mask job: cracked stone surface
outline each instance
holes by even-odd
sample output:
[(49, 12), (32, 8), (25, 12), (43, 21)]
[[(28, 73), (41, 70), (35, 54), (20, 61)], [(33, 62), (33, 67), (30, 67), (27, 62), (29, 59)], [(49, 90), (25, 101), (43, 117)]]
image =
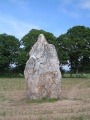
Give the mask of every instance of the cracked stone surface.
[(50, 98), (59, 98), (61, 93), (60, 85), (61, 77), (61, 73), (59, 69), (59, 61), (57, 55), (56, 50), (54, 46), (55, 45), (49, 44), (48, 44), (43, 34), (40, 34), (37, 41), (33, 46), (30, 52), (29, 53), (30, 57), (26, 64), (24, 72), (25, 79), (27, 83), (27, 94), (30, 99), (35, 99), (39, 100), (37, 99)]

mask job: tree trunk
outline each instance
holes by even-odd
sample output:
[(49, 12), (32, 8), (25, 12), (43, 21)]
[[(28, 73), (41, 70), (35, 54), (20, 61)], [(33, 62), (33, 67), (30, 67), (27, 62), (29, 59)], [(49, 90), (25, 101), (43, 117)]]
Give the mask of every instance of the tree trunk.
[(72, 70), (70, 70), (70, 77), (72, 77)]
[(72, 60), (71, 62), (71, 68), (70, 73), (70, 77), (72, 77)]
[(81, 72), (81, 77), (83, 77), (83, 72)]
[(78, 77), (78, 68), (76, 71), (76, 77)]

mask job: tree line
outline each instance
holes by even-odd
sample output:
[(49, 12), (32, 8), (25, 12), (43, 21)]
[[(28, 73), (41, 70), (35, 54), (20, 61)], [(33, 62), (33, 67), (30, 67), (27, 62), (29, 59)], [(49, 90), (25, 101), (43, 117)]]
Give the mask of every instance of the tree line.
[(29, 55), (28, 53), (37, 40), (39, 34), (44, 34), (46, 39), (50, 44), (54, 44), (56, 48), (59, 60), (60, 60), (60, 67), (63, 72), (62, 67), (64, 65), (68, 65), (70, 68), (70, 75), (72, 78), (72, 73), (76, 73), (76, 77), (78, 77), (78, 72), (80, 72), (82, 76), (83, 72), (90, 72), (90, 29), (89, 27), (81, 26), (75, 26), (71, 28), (67, 30), (68, 31), (64, 34), (62, 34), (58, 37), (55, 37), (52, 33), (41, 30), (33, 29), (28, 32), (21, 40), (17, 39), (15, 36), (4, 34), (6, 33), (0, 34), (0, 76), (7, 75), (12, 75), (23, 74), (23, 73), (27, 59), (28, 61)]

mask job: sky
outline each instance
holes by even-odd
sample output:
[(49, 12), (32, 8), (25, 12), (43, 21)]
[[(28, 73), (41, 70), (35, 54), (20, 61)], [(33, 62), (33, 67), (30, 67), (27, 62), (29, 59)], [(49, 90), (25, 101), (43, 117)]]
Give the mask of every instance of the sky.
[(66, 33), (68, 29), (78, 25), (83, 25), (87, 27), (90, 27), (90, 0), (0, 0), (0, 34), (4, 33), (8, 34), (13, 35), (19, 39), (20, 39), (26, 34), (33, 28), (36, 29), (42, 29), (48, 32), (50, 32), (54, 34), (57, 37), (64, 33)]
[(90, 0), (0, 0), (0, 34), (5, 33), (11, 35), (13, 35), (20, 40), (20, 39), (32, 29), (41, 29), (52, 33), (57, 37), (67, 32), (67, 30), (75, 26), (81, 25), (81, 26), (83, 25), (87, 27), (90, 27)]

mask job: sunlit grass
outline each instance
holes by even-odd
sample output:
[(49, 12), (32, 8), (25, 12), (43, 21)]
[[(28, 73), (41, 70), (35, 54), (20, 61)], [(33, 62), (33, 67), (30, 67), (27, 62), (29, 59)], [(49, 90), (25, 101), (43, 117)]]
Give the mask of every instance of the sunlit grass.
[[(90, 73), (84, 73), (81, 77), (81, 74), (79, 73), (77, 78), (90, 78)], [(70, 73), (67, 73), (66, 75), (65, 73), (63, 77), (66, 78), (64, 77), (69, 78), (70, 78)], [(72, 78), (76, 78), (76, 74), (72, 74)]]
[[(66, 90), (71, 88), (75, 86), (76, 85), (80, 84), (80, 83), (85, 81), (88, 82), (88, 79), (78, 78), (62, 78), (61, 85), (62, 90)], [(90, 85), (90, 81), (89, 83), (88, 87)]]
[[(72, 88), (78, 85), (79, 85), (79, 91), (76, 95), (74, 99), (71, 101), (75, 101), (76, 105), (75, 104), (70, 106), (62, 104), (59, 102), (63, 102), (63, 100), (68, 101), (70, 100), (65, 98), (59, 100), (55, 98), (50, 99), (36, 100), (31, 100), (27, 99), (27, 96), (25, 96), (27, 91), (26, 90), (26, 83), (24, 78), (1, 78), (0, 81), (0, 120), (49, 120), (49, 118), (53, 120), (89, 120), (90, 116), (88, 113), (90, 113), (90, 106), (86, 104), (88, 104), (90, 99), (89, 94), (90, 83), (90, 79), (76, 78), (62, 78), (61, 83), (62, 94), (66, 94), (62, 96), (66, 96), (67, 92), (73, 89)], [(78, 105), (77, 103), (78, 101), (82, 102), (82, 101), (84, 102), (83, 98), (86, 100), (84, 104), (83, 102), (83, 106), (82, 103)], [(86, 92), (82, 92), (83, 90), (87, 90)], [(44, 106), (45, 104), (45, 108)], [(32, 119), (31, 117), (32, 115)], [(34, 119), (33, 117), (34, 115)]]
[(4, 78), (0, 79), (0, 91), (6, 91), (19, 90), (25, 89), (25, 82), (23, 78)]

